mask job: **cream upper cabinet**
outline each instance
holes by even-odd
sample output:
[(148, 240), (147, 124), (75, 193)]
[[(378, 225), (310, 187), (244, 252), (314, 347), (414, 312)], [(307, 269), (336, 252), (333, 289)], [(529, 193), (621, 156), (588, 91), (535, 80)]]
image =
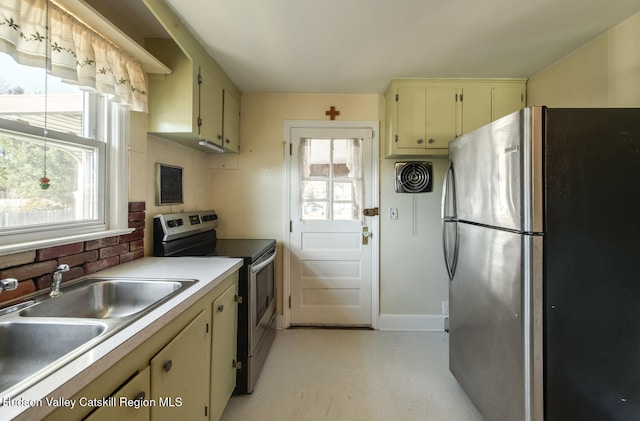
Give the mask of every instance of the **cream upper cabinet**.
[(213, 145), (217, 151), (238, 152), (240, 124), (239, 115), (241, 93), (235, 85), (174, 12), (161, 0), (142, 0), (145, 5), (169, 34), (170, 38), (155, 38), (145, 40), (145, 48), (173, 72), (168, 75), (149, 75), (149, 110), (148, 131), (153, 134), (207, 152), (213, 152), (207, 145)]
[(525, 106), (525, 102), (526, 88), (524, 83), (511, 83), (497, 86), (494, 87), (492, 91), (493, 97), (493, 120), (500, 118), (520, 109)]
[(448, 141), (460, 135), (476, 129), (525, 105), (526, 80), (522, 79), (397, 79), (392, 80), (385, 94), (386, 115), (385, 144), (385, 154), (386, 158), (409, 156), (446, 156), (448, 152)]
[(223, 114), (223, 134), (224, 148), (231, 152), (239, 152), (240, 138), (240, 102), (237, 100), (226, 91), (224, 91)]
[(222, 88), (218, 87), (207, 67), (188, 58), (172, 39), (146, 39), (146, 48), (172, 70), (172, 74), (159, 76), (155, 75), (149, 78), (149, 99), (148, 132), (196, 148), (200, 148), (199, 141), (204, 140), (222, 147)]
[(394, 136), (397, 150), (416, 149), (429, 149), (446, 147), (446, 142), (456, 134), (456, 90), (452, 87), (442, 87), (436, 86), (427, 88), (417, 87), (404, 87), (398, 88), (395, 98), (397, 110), (397, 130)]
[(462, 123), (460, 132), (458, 134), (469, 132), (486, 124), (492, 121), (492, 90), (491, 86), (479, 86), (475, 87), (469, 87), (463, 88), (460, 99), (462, 104), (461, 117)]

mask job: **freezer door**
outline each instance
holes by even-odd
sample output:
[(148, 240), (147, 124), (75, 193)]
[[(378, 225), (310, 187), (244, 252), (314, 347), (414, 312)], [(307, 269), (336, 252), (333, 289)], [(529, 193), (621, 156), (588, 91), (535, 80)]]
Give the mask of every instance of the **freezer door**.
[(528, 236), (459, 222), (459, 256), (455, 275), (449, 286), (450, 314), (450, 370), (487, 421), (520, 420), (530, 419), (525, 417), (526, 369), (524, 320), (523, 289), (523, 238)]
[(542, 207), (534, 211), (533, 206), (542, 204), (541, 198), (542, 192), (541, 184), (542, 168), (541, 161), (542, 127), (540, 118), (533, 120), (536, 115), (541, 115), (542, 111), (541, 107), (529, 107), (504, 117), (450, 142), (449, 153), (455, 173), (456, 207), (457, 219), (485, 225), (526, 232), (540, 232), (541, 224), (534, 228), (533, 215), (541, 216)]

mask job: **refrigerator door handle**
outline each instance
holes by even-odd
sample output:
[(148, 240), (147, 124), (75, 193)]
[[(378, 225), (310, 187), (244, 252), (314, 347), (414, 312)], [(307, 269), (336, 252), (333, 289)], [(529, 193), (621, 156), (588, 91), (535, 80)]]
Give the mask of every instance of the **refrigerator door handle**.
[[(456, 217), (456, 211), (455, 184), (455, 179), (453, 165), (453, 161), (449, 160), (448, 166), (444, 178), (442, 192), (441, 212), (441, 216), (443, 221), (452, 219)], [(449, 195), (451, 194), (453, 207), (453, 215), (449, 215), (448, 212), (447, 205), (449, 201)], [(449, 189), (450, 188), (449, 181), (451, 177), (453, 184), (451, 188), (451, 193)]]
[[(457, 222), (456, 217), (457, 213), (456, 208), (455, 175), (453, 165), (453, 161), (450, 160), (445, 175), (443, 184), (442, 205), (442, 237), (444, 258), (447, 271), (450, 280), (453, 280), (455, 272), (457, 261), (459, 239)], [(449, 230), (453, 224), (454, 229), (453, 250), (450, 251)], [(452, 215), (448, 214), (449, 197), (451, 197)]]

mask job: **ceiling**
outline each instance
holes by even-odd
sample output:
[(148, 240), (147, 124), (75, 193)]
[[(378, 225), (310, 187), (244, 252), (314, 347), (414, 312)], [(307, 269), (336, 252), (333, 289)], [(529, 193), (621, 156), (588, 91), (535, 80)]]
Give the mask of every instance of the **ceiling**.
[(230, 77), (243, 92), (314, 93), (382, 93), (391, 77), (529, 77), (627, 18), (640, 11), (640, 2), (636, 0), (544, 0), (524, 1), (502, 0), (317, 0), (166, 0)]

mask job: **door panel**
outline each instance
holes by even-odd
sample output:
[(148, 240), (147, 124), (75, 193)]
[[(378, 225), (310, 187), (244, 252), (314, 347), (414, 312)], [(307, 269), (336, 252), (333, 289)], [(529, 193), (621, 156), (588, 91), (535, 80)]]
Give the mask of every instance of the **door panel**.
[(487, 419), (496, 420), (524, 420), (524, 353), (522, 293), (522, 235), (463, 223), (459, 223), (459, 256), (455, 275), (450, 284), (449, 300), (450, 310), (450, 369), (472, 400)]
[[(363, 216), (362, 210), (373, 205), (372, 186), (372, 134), (370, 129), (301, 129), (293, 129), (292, 140), (293, 144), (291, 180), (291, 219), (290, 299), (291, 305), (290, 322), (294, 325), (325, 325), (370, 326), (372, 322), (372, 241), (362, 233), (376, 233), (377, 217)], [(348, 143), (355, 138), (360, 146), (343, 150), (345, 139)]]
[(521, 230), (523, 226), (522, 174), (524, 150), (524, 127), (525, 121), (524, 114), (518, 113), (482, 127), (470, 133), (461, 136), (450, 143), (449, 150), (455, 173), (456, 209), (458, 219), (498, 227)]

